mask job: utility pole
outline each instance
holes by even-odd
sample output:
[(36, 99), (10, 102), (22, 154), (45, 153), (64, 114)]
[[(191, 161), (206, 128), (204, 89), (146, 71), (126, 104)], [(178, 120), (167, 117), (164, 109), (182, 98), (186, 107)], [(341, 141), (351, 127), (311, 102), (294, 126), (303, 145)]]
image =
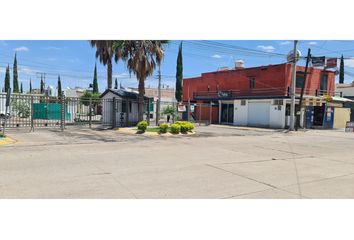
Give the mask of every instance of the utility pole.
[(292, 78), (291, 97), (290, 116), (290, 131), (292, 131), (294, 130), (295, 120), (294, 122), (295, 116), (295, 103), (296, 85), (296, 71), (297, 53), (297, 45), (298, 41), (296, 40), (294, 40), (293, 59), (292, 58), (293, 67)]
[(296, 124), (295, 128), (296, 130), (297, 131), (300, 125), (300, 120), (302, 109), (303, 98), (305, 86), (306, 86), (307, 75), (308, 67), (311, 56), (311, 50), (309, 47), (306, 60), (306, 62), (304, 76), (303, 84), (301, 90), (299, 105), (300, 113), (301, 114), (297, 115)]

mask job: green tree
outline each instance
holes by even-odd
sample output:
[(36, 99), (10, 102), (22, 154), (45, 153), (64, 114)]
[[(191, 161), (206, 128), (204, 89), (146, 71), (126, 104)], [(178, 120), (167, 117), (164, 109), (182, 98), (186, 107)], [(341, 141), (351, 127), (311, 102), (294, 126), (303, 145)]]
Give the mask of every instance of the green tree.
[(20, 87), (20, 92), (23, 93), (23, 88), (22, 81)]
[(180, 102), (182, 101), (182, 93), (183, 69), (182, 49), (182, 41), (179, 46), (177, 61), (176, 74), (176, 83), (175, 96), (177, 101)]
[(118, 89), (118, 82), (116, 77), (115, 79), (115, 85), (114, 89)]
[(114, 56), (113, 44), (114, 40), (91, 40), (90, 42), (91, 46), (96, 48), (96, 58), (98, 58), (101, 63), (105, 66), (107, 65), (107, 89), (111, 89), (112, 87), (112, 59)]
[(5, 92), (8, 92), (10, 88), (10, 70), (9, 66), (7, 66), (5, 76), (5, 85), (4, 83), (5, 87)]
[(339, 83), (342, 83), (340, 84), (344, 83), (344, 59), (342, 54), (341, 58), (340, 63), (339, 80)]
[(99, 93), (98, 83), (97, 78), (97, 67), (95, 63), (94, 73), (93, 84), (93, 93)]
[(31, 95), (32, 91), (32, 87), (31, 78), (30, 80), (29, 92)]
[(85, 91), (83, 95), (80, 99), (81, 99), (81, 103), (85, 105), (86, 106), (88, 106), (90, 101), (91, 98), (91, 100), (93, 105), (97, 105), (99, 103), (100, 95), (99, 93), (94, 93), (90, 91)]
[(57, 85), (58, 93), (58, 97), (61, 97), (62, 95), (62, 89), (60, 75), (58, 75), (58, 87)]
[(15, 93), (19, 93), (19, 87), (18, 78), (17, 63), (17, 58), (15, 53), (13, 68), (13, 92)]
[(156, 64), (160, 65), (164, 55), (163, 45), (169, 41), (151, 40), (133, 40), (131, 41), (114, 41), (113, 46), (115, 53), (115, 61), (118, 62), (120, 58), (127, 63), (126, 65), (130, 73), (134, 73), (138, 81), (138, 88), (139, 92), (138, 99), (139, 102), (138, 107), (138, 121), (142, 121), (144, 113), (144, 103), (145, 85), (145, 81), (147, 77), (152, 75), (155, 68), (156, 68)]

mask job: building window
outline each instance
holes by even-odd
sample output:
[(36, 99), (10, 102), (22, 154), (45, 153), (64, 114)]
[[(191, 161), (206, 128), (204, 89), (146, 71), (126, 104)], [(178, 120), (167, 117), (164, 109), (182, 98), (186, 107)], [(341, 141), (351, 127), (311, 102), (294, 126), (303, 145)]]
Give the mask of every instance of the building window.
[(304, 75), (302, 74), (297, 74), (296, 79), (296, 88), (302, 88), (304, 83)]
[(245, 106), (246, 104), (246, 100), (241, 100), (241, 106)]
[(255, 88), (255, 78), (250, 78), (249, 82), (250, 88), (251, 89)]
[(273, 105), (283, 105), (283, 100), (281, 99), (277, 99), (273, 101)]
[(327, 93), (328, 76), (329, 75), (323, 75), (325, 74), (321, 75), (320, 84), (320, 89), (321, 93)]

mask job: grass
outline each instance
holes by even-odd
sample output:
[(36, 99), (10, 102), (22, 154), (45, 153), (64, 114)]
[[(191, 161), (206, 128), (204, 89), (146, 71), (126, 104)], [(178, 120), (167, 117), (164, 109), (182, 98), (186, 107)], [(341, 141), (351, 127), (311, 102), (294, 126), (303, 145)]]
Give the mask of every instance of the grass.
[[(154, 127), (150, 128), (148, 128), (147, 127), (146, 132), (154, 132), (159, 133), (160, 131), (159, 127)], [(170, 132), (170, 127), (168, 127), (167, 132)], [(135, 130), (139, 131), (137, 128)]]

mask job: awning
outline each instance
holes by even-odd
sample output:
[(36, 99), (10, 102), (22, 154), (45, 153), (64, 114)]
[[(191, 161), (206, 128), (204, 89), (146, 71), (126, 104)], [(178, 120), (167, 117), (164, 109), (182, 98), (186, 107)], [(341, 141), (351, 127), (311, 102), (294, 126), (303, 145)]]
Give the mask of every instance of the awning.
[(334, 96), (332, 97), (332, 101), (343, 102), (354, 102), (353, 100), (347, 98)]

